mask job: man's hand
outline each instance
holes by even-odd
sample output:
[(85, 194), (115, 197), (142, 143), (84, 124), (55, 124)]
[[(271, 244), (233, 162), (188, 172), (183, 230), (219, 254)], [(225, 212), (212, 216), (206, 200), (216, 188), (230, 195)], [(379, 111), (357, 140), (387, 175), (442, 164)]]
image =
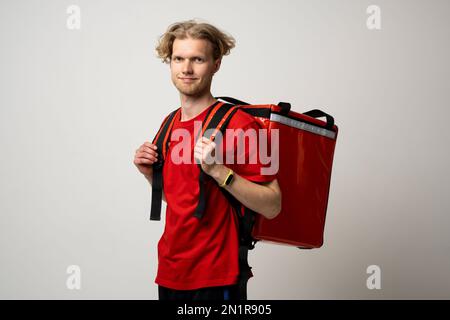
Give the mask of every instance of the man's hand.
[[(270, 182), (262, 183), (256, 183), (246, 179), (235, 172), (233, 183), (224, 187), (229, 192), (240, 202), (245, 206), (269, 219), (275, 218), (281, 210), (281, 191), (276, 179)], [(201, 164), (202, 170), (213, 178), (221, 184), (230, 170), (223, 164), (213, 162), (216, 145), (213, 141), (203, 137), (197, 141), (194, 150), (194, 157), (196, 162)]]
[(138, 169), (147, 179), (147, 180), (151, 181), (153, 173), (153, 166), (152, 168), (153, 163), (157, 162), (158, 153), (156, 152), (157, 146), (149, 142), (146, 142), (140, 146), (136, 151), (134, 159), (134, 163)]
[(215, 170), (219, 165), (214, 162), (216, 143), (205, 137), (200, 138), (202, 139), (198, 139), (196, 144), (194, 148), (194, 156), (196, 163), (201, 164), (201, 167), (204, 172), (209, 175), (212, 175)]

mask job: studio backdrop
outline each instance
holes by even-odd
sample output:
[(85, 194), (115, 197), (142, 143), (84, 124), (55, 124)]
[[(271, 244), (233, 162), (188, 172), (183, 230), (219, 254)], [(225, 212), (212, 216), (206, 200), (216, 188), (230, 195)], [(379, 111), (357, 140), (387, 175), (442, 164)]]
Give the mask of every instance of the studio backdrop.
[(449, 157), (450, 45), (450, 1), (325, 0), (229, 1), (111, 1), (1, 0), (0, 5), (0, 148), (1, 152), (0, 215), (0, 299), (157, 299), (157, 243), (164, 229), (164, 203), (162, 222), (149, 221), (151, 188), (133, 164), (135, 150), (146, 141), (151, 141), (165, 116), (180, 105), (178, 92), (171, 82), (169, 66), (158, 59), (154, 50), (158, 39), (171, 23), (195, 18), (209, 22), (236, 38), (236, 47), (225, 57), (211, 89), (214, 96), (232, 96), (254, 104), (290, 102), (293, 110), (300, 113), (317, 108), (334, 116), (339, 132), (334, 157), (324, 235), (324, 244), (320, 249), (302, 250), (289, 246), (260, 243), (248, 256), (254, 275), (248, 284), (248, 299), (442, 299), (450, 297), (450, 236)]

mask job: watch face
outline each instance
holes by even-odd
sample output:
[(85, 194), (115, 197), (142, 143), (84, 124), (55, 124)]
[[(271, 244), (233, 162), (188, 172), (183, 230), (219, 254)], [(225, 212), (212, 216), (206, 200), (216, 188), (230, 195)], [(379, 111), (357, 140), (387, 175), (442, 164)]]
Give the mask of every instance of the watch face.
[(234, 175), (232, 174), (229, 176), (228, 177), (225, 183), (227, 185), (229, 185), (233, 179)]

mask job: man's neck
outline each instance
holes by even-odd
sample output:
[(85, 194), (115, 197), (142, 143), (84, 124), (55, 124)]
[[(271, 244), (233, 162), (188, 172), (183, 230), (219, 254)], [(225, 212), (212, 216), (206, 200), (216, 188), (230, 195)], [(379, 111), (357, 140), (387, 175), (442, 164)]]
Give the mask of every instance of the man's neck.
[(195, 117), (202, 112), (207, 108), (217, 101), (210, 93), (209, 94), (201, 97), (191, 97), (182, 95), (180, 96), (181, 102), (181, 121), (187, 121)]

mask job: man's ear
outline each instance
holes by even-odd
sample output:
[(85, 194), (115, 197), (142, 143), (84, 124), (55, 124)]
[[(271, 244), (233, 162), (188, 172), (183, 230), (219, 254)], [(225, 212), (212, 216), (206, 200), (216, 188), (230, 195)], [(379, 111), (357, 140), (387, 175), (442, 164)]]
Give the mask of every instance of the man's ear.
[(215, 69), (214, 73), (216, 73), (220, 68), (221, 62), (221, 58), (220, 58), (216, 60), (214, 64), (215, 64)]

